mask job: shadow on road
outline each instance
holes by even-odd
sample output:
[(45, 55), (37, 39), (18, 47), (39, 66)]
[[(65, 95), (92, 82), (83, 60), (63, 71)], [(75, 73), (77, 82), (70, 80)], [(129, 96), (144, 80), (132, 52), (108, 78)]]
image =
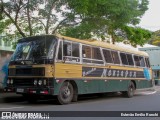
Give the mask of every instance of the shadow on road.
[[(1, 95), (0, 100), (0, 104), (7, 103), (7, 104), (22, 105), (22, 104), (25, 105), (48, 105), (46, 104), (51, 105), (57, 105), (56, 99), (52, 98), (54, 99), (44, 100), (45, 99), (41, 100), (38, 100), (36, 103), (32, 104), (27, 102), (26, 98), (21, 95), (18, 95), (14, 93), (3, 93), (5, 94)], [(77, 104), (75, 103), (87, 102), (100, 100), (109, 99), (119, 98), (123, 98), (120, 93), (106, 93), (104, 94), (95, 94), (83, 95), (79, 95), (78, 98), (78, 102), (73, 102), (74, 105), (74, 103)]]

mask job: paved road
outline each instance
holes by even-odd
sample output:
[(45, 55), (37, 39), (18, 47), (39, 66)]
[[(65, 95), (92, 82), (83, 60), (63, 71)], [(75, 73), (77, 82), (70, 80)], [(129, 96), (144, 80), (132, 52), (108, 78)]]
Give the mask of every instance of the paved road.
[[(16, 95), (12, 93), (3, 94), (0, 98), (0, 111), (160, 111), (160, 87), (155, 87), (156, 91), (153, 90), (153, 89), (145, 91), (138, 91), (133, 98), (125, 98), (119, 95), (111, 95), (103, 97), (92, 96), (86, 97), (87, 96), (80, 97), (78, 102), (67, 105), (57, 105), (54, 100), (42, 101), (40, 101), (36, 104), (30, 104), (25, 101), (24, 98), (19, 95)], [(136, 120), (160, 120), (160, 118), (156, 117), (144, 118), (146, 117), (138, 118), (140, 117), (134, 118), (122, 117), (118, 118), (112, 117), (111, 118), (107, 117), (94, 117), (96, 118), (90, 117), (85, 118), (83, 117), (77, 117), (79, 118), (71, 117), (73, 118), (67, 117), (68, 118), (62, 117), (58, 118), (57, 116), (57, 118), (53, 118), (53, 120), (71, 120), (69, 119), (75, 120), (85, 120), (83, 119), (92, 120), (115, 120), (129, 120), (127, 119)]]

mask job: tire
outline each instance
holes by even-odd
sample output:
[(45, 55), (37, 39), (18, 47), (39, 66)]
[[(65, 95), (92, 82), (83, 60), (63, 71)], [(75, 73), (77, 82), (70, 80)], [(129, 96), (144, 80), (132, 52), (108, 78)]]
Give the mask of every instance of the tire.
[(134, 96), (135, 90), (135, 86), (133, 82), (131, 82), (128, 87), (128, 91), (121, 92), (123, 93), (121, 94), (125, 97), (126, 97), (130, 98)]
[(64, 82), (61, 87), (59, 91), (59, 94), (57, 96), (57, 102), (62, 105), (64, 104), (68, 104), (71, 103), (72, 99), (73, 99), (74, 91), (72, 84), (69, 82)]

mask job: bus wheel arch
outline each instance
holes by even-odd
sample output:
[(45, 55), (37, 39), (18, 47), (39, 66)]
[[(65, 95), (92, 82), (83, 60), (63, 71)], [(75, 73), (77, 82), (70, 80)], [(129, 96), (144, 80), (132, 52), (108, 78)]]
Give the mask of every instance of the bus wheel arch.
[(135, 84), (136, 86), (135, 81), (131, 80), (128, 86), (127, 91), (123, 91), (122, 93), (124, 97), (130, 98), (134, 96), (135, 91), (136, 87)]
[(72, 102), (77, 102), (78, 100), (78, 87), (75, 81), (73, 80), (68, 81), (72, 84), (73, 88), (74, 91), (72, 92), (74, 92)]
[(136, 91), (137, 85), (136, 87), (136, 82), (133, 80), (130, 81), (133, 82), (135, 89)]
[(72, 102), (73, 101), (77, 101), (78, 95), (78, 91), (77, 86), (74, 80), (65, 80), (62, 84), (59, 90), (59, 92), (57, 96), (57, 102), (60, 104), (68, 104)]

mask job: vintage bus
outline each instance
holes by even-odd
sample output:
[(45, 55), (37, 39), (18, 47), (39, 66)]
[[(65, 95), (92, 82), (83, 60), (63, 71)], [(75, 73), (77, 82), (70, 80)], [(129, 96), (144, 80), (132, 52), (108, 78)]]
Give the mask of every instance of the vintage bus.
[(58, 36), (50, 35), (46, 35), (42, 36), (36, 36), (20, 39), (18, 43), (15, 51), (9, 65), (9, 72), (6, 90), (11, 90), (26, 97), (29, 102), (36, 101), (39, 97), (43, 96), (44, 97), (55, 96), (57, 100), (60, 104), (67, 104), (74, 101), (77, 101), (78, 95), (87, 94), (98, 93), (117, 92), (121, 92), (124, 96), (128, 97), (132, 97), (136, 89), (152, 87), (154, 85), (152, 77), (152, 71), (150, 67), (149, 60), (147, 53), (141, 51), (135, 51), (114, 45), (94, 40), (81, 40), (73, 38), (57, 35)]

